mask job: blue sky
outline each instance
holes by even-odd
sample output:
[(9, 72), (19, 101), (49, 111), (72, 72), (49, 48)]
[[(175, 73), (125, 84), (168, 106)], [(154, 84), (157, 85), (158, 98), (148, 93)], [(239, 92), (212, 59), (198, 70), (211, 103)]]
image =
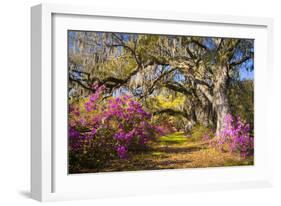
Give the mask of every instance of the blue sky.
[(247, 61), (240, 66), (239, 75), (240, 79), (242, 80), (246, 80), (248, 79), (253, 80), (254, 78), (254, 63), (252, 59), (251, 59)]
[(240, 79), (243, 80), (247, 80), (248, 79), (253, 80), (254, 78), (254, 71), (248, 71), (244, 68), (246, 67), (242, 67), (240, 70)]

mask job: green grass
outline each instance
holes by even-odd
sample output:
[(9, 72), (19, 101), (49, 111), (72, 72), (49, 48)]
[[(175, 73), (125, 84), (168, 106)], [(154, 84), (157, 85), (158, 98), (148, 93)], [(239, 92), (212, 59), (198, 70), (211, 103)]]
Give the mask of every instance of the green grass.
[(160, 156), (166, 153), (162, 152), (151, 152), (152, 155), (156, 156)]
[(188, 139), (183, 132), (177, 132), (172, 134), (159, 137), (159, 139), (158, 139), (160, 143), (160, 144), (164, 145), (171, 144), (184, 144)]

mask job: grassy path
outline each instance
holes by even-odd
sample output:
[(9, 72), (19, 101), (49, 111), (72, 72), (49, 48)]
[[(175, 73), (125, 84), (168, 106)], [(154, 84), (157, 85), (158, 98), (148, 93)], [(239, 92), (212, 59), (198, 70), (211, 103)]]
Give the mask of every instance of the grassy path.
[[(149, 151), (139, 154), (132, 155), (132, 157), (128, 160), (113, 160), (108, 162), (107, 166), (99, 171), (103, 172), (122, 171), (146, 170), (165, 169), (188, 168), (216, 167), (221, 166), (253, 165), (253, 159), (241, 159), (239, 156), (227, 153), (220, 152), (215, 149), (210, 147), (205, 143), (201, 141), (195, 141), (191, 138), (186, 136), (182, 133), (173, 133), (173, 134), (166, 136), (159, 137), (156, 142), (151, 142)], [(94, 172), (96, 171), (90, 170), (85, 170), (82, 172)]]

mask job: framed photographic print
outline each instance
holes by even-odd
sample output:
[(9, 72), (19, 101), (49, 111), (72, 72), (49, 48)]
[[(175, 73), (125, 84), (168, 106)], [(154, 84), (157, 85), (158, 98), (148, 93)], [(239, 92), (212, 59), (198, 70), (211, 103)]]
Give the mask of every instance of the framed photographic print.
[(32, 115), (31, 192), (33, 198), (42, 201), (104, 197), (185, 191), (197, 191), (272, 186), (273, 135), (270, 131), (267, 110), (271, 105), (269, 89), (272, 85), (270, 80), (273, 74), (272, 61), (272, 19), (263, 18), (199, 15), (172, 12), (168, 15), (163, 12), (131, 11), (47, 4), (32, 7), (32, 29), (31, 33), (32, 49)]

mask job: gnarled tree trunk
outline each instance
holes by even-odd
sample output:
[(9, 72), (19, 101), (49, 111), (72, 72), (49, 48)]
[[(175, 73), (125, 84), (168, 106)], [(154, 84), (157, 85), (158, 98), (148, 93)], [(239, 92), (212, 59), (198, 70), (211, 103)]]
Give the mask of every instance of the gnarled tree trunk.
[(229, 112), (230, 111), (228, 97), (227, 98), (228, 79), (227, 70), (227, 66), (220, 66), (222, 67), (218, 68), (217, 73), (214, 84), (213, 97), (213, 106), (215, 110), (217, 118), (216, 130), (216, 134), (220, 134), (225, 125), (224, 126), (224, 121), (226, 116)]

